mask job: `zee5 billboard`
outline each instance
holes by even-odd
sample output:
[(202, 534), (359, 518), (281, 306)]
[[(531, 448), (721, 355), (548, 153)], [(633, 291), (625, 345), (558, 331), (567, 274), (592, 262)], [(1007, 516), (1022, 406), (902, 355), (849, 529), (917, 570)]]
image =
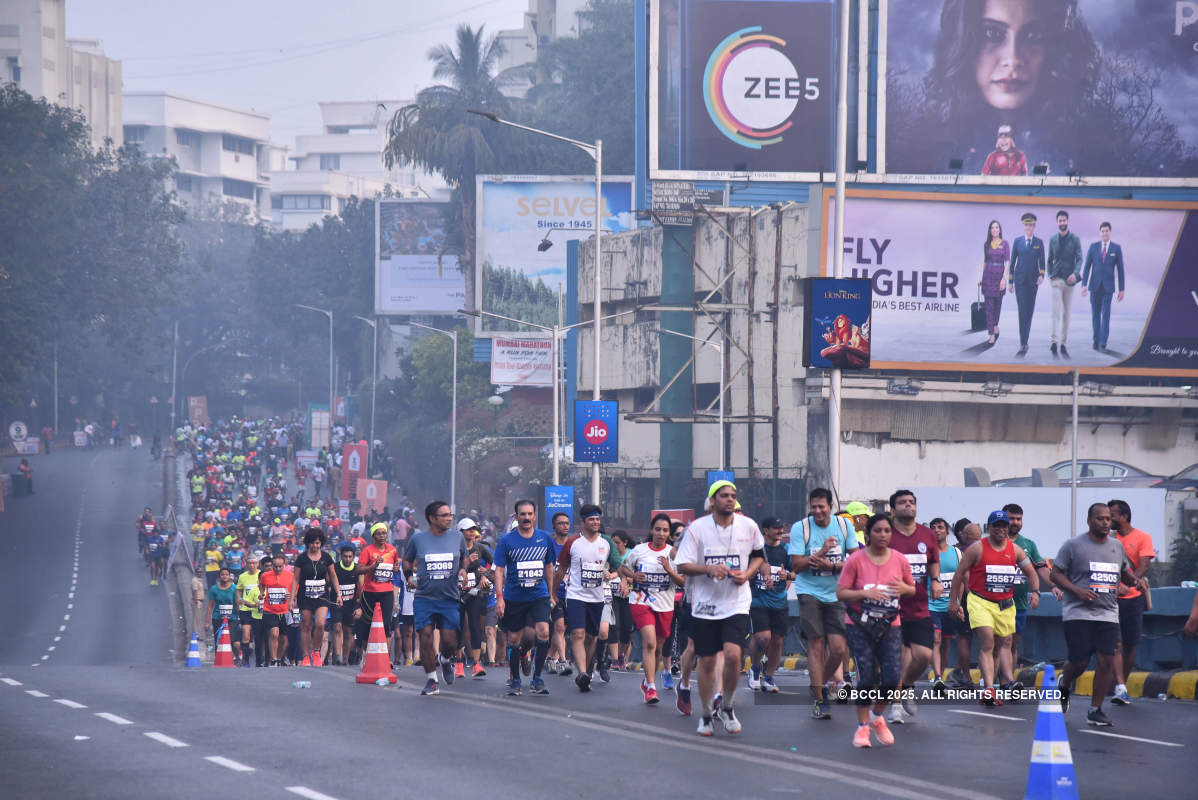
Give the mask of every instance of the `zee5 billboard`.
[(817, 173), (834, 169), (832, 153), (835, 92), (833, 55), (835, 3), (830, 0), (655, 0), (650, 55), (658, 80), (651, 85), (650, 162), (652, 177), (718, 178), (748, 172), (760, 179), (810, 179)]

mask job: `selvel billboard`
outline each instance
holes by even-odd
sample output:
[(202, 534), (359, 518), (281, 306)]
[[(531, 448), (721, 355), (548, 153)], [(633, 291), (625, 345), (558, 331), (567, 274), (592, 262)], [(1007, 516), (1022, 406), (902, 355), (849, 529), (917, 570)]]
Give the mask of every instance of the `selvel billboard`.
[[(845, 207), (844, 276), (872, 281), (871, 351), (873, 368), (1062, 372), (1078, 368), (1084, 373), (1198, 375), (1198, 203), (1053, 198), (849, 189)], [(823, 275), (829, 275), (833, 256), (830, 227), (824, 224)], [(833, 191), (825, 190), (824, 221), (832, 219)]]

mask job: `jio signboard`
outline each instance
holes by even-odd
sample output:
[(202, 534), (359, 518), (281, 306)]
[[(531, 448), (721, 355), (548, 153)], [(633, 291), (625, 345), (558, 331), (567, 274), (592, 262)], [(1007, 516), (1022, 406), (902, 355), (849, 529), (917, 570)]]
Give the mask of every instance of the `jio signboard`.
[(618, 410), (617, 403), (613, 401), (575, 401), (575, 433), (574, 460), (578, 463), (590, 462), (613, 463), (618, 462)]

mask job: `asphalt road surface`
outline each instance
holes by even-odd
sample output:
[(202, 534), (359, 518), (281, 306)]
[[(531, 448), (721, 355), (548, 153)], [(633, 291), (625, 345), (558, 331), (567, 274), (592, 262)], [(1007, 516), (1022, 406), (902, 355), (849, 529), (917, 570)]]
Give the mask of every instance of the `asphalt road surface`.
[[(11, 577), (0, 590), (15, 626), (0, 646), (0, 749), (5, 796), (24, 798), (295, 796), (311, 798), (420, 797), (604, 798), (653, 794), (697, 798), (842, 797), (860, 798), (1023, 797), (1037, 711), (1032, 703), (989, 710), (974, 706), (922, 706), (913, 724), (894, 727), (896, 745), (854, 751), (852, 708), (834, 705), (832, 721), (811, 721), (803, 676), (779, 673), (783, 694), (764, 699), (740, 689), (736, 703), (745, 732), (733, 739), (719, 727), (711, 740), (695, 736), (696, 719), (679, 716), (668, 691), (657, 708), (641, 704), (636, 673), (613, 673), (611, 683), (580, 696), (570, 679), (548, 676), (549, 696), (505, 697), (501, 670), (480, 679), (460, 679), (436, 697), (419, 697), (424, 674), (415, 666), (399, 670), (400, 684), (385, 688), (354, 683), (355, 668), (182, 669), (169, 658), (168, 607), (160, 589), (155, 595), (135, 554), (132, 520), (158, 489), (156, 469), (142, 453), (101, 452), (39, 459), (35, 497), (13, 499), (0, 521)], [(1192, 797), (1198, 724), (1194, 703), (1146, 700), (1108, 711), (1118, 726), (1096, 734), (1084, 724), (1084, 698), (1078, 698), (1066, 722), (1082, 798)], [(56, 651), (45, 650), (64, 622), (77, 519), (83, 514), (76, 607)], [(308, 690), (291, 686), (299, 679), (312, 681)]]

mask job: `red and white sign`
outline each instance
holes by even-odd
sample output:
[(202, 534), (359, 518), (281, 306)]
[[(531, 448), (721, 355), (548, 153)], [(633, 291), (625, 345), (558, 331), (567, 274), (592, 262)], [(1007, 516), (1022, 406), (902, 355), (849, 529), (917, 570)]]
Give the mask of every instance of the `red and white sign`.
[(551, 386), (553, 378), (552, 359), (552, 341), (544, 338), (510, 338), (496, 337), (492, 339), (491, 382), (496, 385), (543, 386)]
[(603, 444), (607, 439), (610, 432), (608, 426), (601, 420), (596, 419), (585, 422), (583, 430), (584, 437), (588, 443), (595, 445)]
[(344, 443), (343, 448), (341, 470), (342, 468), (341, 496), (342, 500), (358, 499), (358, 480), (367, 477), (368, 457), (367, 443), (364, 441), (355, 443)]
[(386, 481), (381, 480), (359, 479), (357, 483), (357, 496), (361, 503), (361, 514), (369, 510), (379, 514), (387, 504), (387, 498), (388, 486)]

